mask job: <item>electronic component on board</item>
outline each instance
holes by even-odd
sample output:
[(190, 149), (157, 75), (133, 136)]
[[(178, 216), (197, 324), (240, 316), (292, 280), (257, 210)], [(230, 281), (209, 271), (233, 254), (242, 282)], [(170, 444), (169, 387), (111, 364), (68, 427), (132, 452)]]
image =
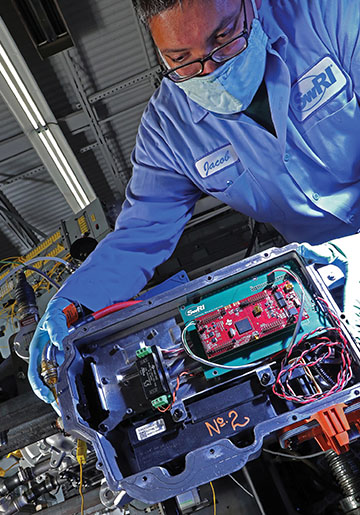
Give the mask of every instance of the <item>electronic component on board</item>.
[(136, 353), (136, 363), (142, 388), (146, 399), (151, 401), (161, 397), (170, 393), (169, 385), (166, 377), (160, 356), (155, 345), (151, 347), (141, 347)]
[(285, 293), (289, 293), (289, 292), (293, 291), (294, 288), (292, 283), (289, 281), (287, 281), (284, 285), (284, 287), (283, 288)]
[(280, 308), (286, 307), (286, 302), (283, 294), (281, 291), (277, 291), (275, 292), (274, 293), (274, 297), (276, 300)]
[(237, 329), (240, 335), (252, 330), (253, 328), (248, 318), (243, 318), (245, 319), (240, 320), (237, 322), (235, 322), (235, 326)]
[[(197, 331), (206, 354), (208, 358), (213, 358), (253, 342), (257, 342), (261, 339), (289, 327), (296, 323), (301, 303), (290, 280), (266, 289), (253, 295), (203, 315), (195, 319)], [(303, 320), (309, 318), (305, 309), (303, 315)]]
[(261, 315), (262, 311), (262, 309), (260, 305), (255, 305), (253, 309), (253, 311), (252, 311), (254, 316), (258, 316)]

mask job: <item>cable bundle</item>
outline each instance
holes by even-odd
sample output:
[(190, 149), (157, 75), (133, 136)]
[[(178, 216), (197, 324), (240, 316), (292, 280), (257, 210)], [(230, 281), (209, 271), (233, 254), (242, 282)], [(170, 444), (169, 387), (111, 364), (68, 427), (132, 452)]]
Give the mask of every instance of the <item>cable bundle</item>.
[[(351, 360), (351, 356), (349, 352), (348, 343), (339, 327), (332, 327), (328, 328), (320, 327), (306, 334), (297, 342), (292, 345), (282, 361), (279, 373), (273, 387), (274, 394), (287, 400), (304, 404), (328, 397), (332, 394), (343, 390), (352, 377)], [(324, 364), (330, 363), (334, 366), (339, 364), (339, 370), (332, 386), (325, 390), (322, 389), (315, 379), (312, 370)], [(296, 394), (290, 383), (294, 377), (296, 369), (303, 369), (308, 378), (316, 391), (312, 394), (302, 395)]]

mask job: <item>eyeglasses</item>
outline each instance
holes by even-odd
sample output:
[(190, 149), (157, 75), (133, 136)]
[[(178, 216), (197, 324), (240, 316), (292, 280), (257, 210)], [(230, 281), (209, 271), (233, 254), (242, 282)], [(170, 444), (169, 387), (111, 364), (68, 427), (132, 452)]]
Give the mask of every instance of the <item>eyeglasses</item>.
[(183, 65), (164, 71), (163, 76), (168, 78), (174, 82), (182, 82), (202, 74), (204, 70), (204, 64), (210, 60), (218, 64), (222, 64), (243, 52), (247, 48), (249, 35), (247, 28), (247, 22), (245, 5), (243, 0), (241, 11), (244, 10), (244, 23), (242, 32), (234, 38), (211, 51), (208, 55), (203, 58), (195, 60)]

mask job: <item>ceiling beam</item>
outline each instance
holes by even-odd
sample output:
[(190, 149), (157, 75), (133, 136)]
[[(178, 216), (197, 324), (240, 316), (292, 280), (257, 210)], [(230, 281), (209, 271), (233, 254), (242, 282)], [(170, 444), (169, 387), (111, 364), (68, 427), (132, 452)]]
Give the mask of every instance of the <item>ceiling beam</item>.
[[(32, 226), (23, 220), (23, 219), (6, 196), (0, 190), (0, 218), (2, 218), (10, 230), (13, 232), (24, 247), (29, 250), (36, 246), (41, 242), (34, 232)], [(35, 231), (39, 233), (39, 229)]]

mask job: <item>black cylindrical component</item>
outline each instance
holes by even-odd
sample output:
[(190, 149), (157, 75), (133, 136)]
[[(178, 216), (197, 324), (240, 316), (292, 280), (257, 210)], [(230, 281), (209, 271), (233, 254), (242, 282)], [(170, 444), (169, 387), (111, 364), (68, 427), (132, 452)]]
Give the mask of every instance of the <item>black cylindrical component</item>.
[(343, 512), (347, 514), (356, 515), (360, 515), (360, 464), (358, 459), (351, 450), (338, 456), (334, 451), (329, 451), (327, 455), (329, 466), (344, 496), (340, 503)]
[(6, 515), (13, 515), (19, 512), (25, 506), (40, 497), (40, 496), (53, 490), (60, 484), (65, 480), (58, 480), (51, 476), (47, 476), (46, 480), (40, 483), (33, 482), (29, 483), (29, 488), (22, 494), (14, 498), (6, 507)]
[(36, 477), (48, 471), (50, 467), (50, 460), (44, 460), (34, 466), (33, 469), (33, 476)]
[(20, 271), (17, 275), (17, 283), (15, 287), (14, 295), (17, 303), (18, 308), (17, 317), (21, 320), (30, 314), (36, 313), (38, 312), (37, 307), (34, 290), (27, 280), (24, 272)]
[(12, 476), (4, 479), (4, 486), (6, 489), (6, 490), (8, 493), (12, 491), (21, 484), (21, 481), (18, 475), (16, 474)]
[(48, 471), (50, 467), (50, 460), (44, 460), (33, 467), (21, 468), (17, 473), (12, 476), (3, 479), (2, 489), (9, 493), (19, 486), (26, 483), (31, 480), (40, 475)]
[(47, 476), (46, 480), (39, 483), (32, 481), (31, 486), (24, 494), (27, 499), (29, 503), (34, 500), (47, 493), (55, 489), (59, 485), (53, 476)]

